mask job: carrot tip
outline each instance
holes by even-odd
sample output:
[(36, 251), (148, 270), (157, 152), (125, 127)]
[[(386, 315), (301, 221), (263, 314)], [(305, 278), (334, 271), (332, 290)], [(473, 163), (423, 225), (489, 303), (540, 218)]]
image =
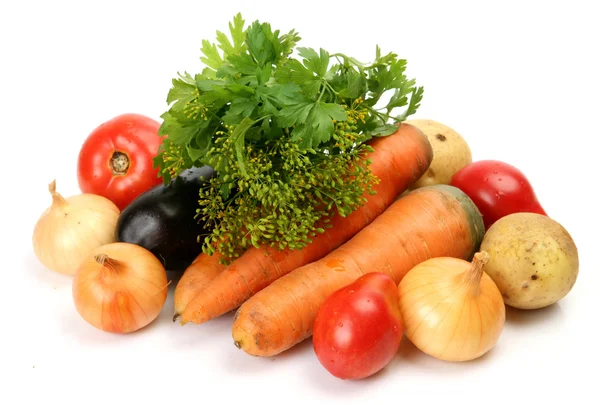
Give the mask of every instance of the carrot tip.
[(173, 322), (177, 322), (175, 321), (179, 318), (180, 314), (178, 313), (174, 313), (172, 320)]
[(234, 341), (234, 345), (239, 349), (241, 349), (241, 342), (237, 341)]

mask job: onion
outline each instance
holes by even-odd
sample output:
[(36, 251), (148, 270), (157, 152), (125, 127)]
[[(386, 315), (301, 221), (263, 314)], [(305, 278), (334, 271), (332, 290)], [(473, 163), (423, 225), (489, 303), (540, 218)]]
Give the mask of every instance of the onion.
[(399, 284), (399, 303), (405, 327), (405, 335), (417, 348), (431, 356), (446, 361), (469, 361), (482, 356), (496, 345), (505, 324), (505, 305), (501, 294), (495, 283), (482, 269), (491, 257), (483, 251), (475, 254), (472, 264), (459, 258), (444, 257), (429, 259), (419, 264), (409, 271)]
[(82, 261), (95, 248), (115, 241), (115, 231), (120, 212), (116, 205), (105, 197), (92, 194), (79, 194), (65, 199), (56, 190), (56, 180), (49, 184), (49, 191), (52, 197), (52, 205), (44, 211), (36, 223), (33, 233), (33, 248), (38, 260), (46, 267), (61, 274), (73, 275)]
[(98, 329), (113, 333), (129, 333), (143, 328), (157, 318), (167, 298), (168, 286), (166, 271), (161, 262), (147, 249), (131, 243), (117, 242), (97, 248), (82, 263), (73, 280), (72, 291), (75, 307), (83, 319)]

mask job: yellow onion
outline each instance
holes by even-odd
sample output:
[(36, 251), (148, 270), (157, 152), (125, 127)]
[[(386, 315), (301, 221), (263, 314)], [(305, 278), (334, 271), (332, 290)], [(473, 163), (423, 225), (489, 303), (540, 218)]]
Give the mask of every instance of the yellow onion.
[(408, 272), (398, 285), (399, 301), (407, 338), (420, 350), (436, 358), (447, 361), (469, 361), (482, 356), (496, 345), (505, 324), (505, 305), (501, 294), (495, 283), (483, 270), (490, 257), (486, 251), (475, 253), (472, 263), (461, 259), (448, 257), (433, 258), (420, 263)]
[(44, 211), (35, 224), (32, 241), (34, 251), (38, 259), (45, 267), (56, 272), (68, 275), (73, 275), (82, 261), (95, 248), (115, 241), (115, 231), (120, 212), (116, 205), (107, 198), (92, 194), (81, 194), (72, 196), (65, 199), (56, 190), (56, 180), (49, 184), (49, 191), (52, 197), (52, 205)]
[(75, 307), (83, 319), (98, 329), (113, 333), (129, 333), (145, 327), (157, 318), (167, 298), (168, 286), (166, 271), (160, 260), (145, 248), (129, 243), (117, 242), (95, 249), (83, 262), (73, 278), (72, 290)]

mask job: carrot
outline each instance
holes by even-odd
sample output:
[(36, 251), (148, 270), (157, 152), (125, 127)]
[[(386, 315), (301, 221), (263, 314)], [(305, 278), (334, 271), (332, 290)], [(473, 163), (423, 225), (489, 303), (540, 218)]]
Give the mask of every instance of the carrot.
[(183, 313), (188, 304), (194, 297), (196, 293), (207, 285), (211, 281), (215, 278), (227, 267), (219, 262), (220, 255), (216, 253), (212, 256), (201, 253), (195, 259), (185, 270), (176, 287), (174, 294), (174, 311), (173, 322)]
[(346, 243), (323, 258), (293, 271), (277, 280), (244, 303), (235, 314), (232, 333), (235, 345), (253, 356), (272, 356), (282, 352), (311, 336), (316, 313), (327, 297), (337, 290), (348, 285), (364, 274), (370, 272), (382, 272), (388, 274), (398, 283), (411, 268), (429, 258), (444, 256), (469, 259), (478, 249), (485, 232), (482, 217), (473, 202), (459, 189), (444, 184), (418, 189), (397, 200), (381, 215)]
[(395, 133), (386, 137), (372, 139), (370, 143), (374, 151), (368, 155), (372, 162), (370, 167), (373, 174), (380, 180), (374, 187), (375, 195), (366, 195), (367, 202), (345, 218), (335, 214), (331, 219), (332, 227), (315, 237), (309, 245), (299, 250), (279, 250), (270, 247), (254, 248), (249, 249), (203, 289), (197, 295), (189, 304), (181, 316), (181, 325), (190, 322), (199, 324), (219, 316), (236, 308), (253, 295), (280, 277), (301, 266), (321, 258), (344, 243), (360, 230), (369, 224), (393, 202), (395, 198), (421, 177), (432, 161), (433, 155), (430, 143), (422, 132), (415, 127), (407, 124), (401, 124)]

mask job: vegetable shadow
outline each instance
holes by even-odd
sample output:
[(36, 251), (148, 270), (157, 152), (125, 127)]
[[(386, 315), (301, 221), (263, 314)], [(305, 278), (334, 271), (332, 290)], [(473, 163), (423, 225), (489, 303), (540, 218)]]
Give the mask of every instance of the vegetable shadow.
[(173, 305), (172, 305), (169, 313), (170, 318), (165, 323), (164, 328), (169, 330), (170, 340), (178, 345), (180, 350), (185, 351), (200, 351), (205, 350), (212, 345), (218, 346), (227, 338), (231, 339), (231, 330), (233, 319), (233, 312), (229, 312), (201, 324), (188, 323), (181, 326), (179, 319), (173, 322)]
[(543, 308), (531, 310), (524, 310), (511, 307), (507, 305), (506, 308), (506, 322), (512, 326), (521, 327), (534, 327), (549, 322), (560, 322), (564, 317), (564, 312), (560, 305), (560, 301), (549, 306)]
[(341, 398), (354, 399), (367, 396), (370, 390), (377, 391), (381, 389), (380, 383), (384, 380), (391, 378), (397, 378), (397, 376), (390, 376), (391, 372), (388, 367), (385, 368), (367, 378), (354, 380), (343, 380), (332, 375), (315, 360), (316, 365), (314, 365), (307, 371), (309, 383), (314, 389), (319, 391), (322, 395), (326, 395), (332, 398)]
[(446, 377), (456, 377), (462, 375), (461, 372), (467, 371), (471, 372), (475, 371), (478, 367), (494, 361), (494, 357), (502, 355), (500, 350), (495, 347), (480, 357), (469, 361), (461, 362), (454, 362), (442, 360), (429, 355), (422, 351), (417, 347), (404, 335), (399, 349), (395, 357), (386, 368), (395, 373), (401, 380), (404, 376), (408, 376), (416, 370), (420, 373), (425, 372), (429, 374), (435, 374)]
[(148, 334), (161, 333), (160, 329), (164, 328), (166, 323), (169, 321), (169, 317), (164, 308), (158, 316), (151, 323), (140, 329), (132, 332), (122, 334), (106, 332), (95, 327), (85, 321), (73, 306), (71, 310), (63, 312), (58, 321), (63, 335), (77, 341), (82, 344), (99, 347), (103, 347), (119, 346), (146, 339)]
[[(239, 349), (234, 346), (233, 341), (231, 343), (232, 351), (225, 352), (226, 357), (223, 362), (223, 366), (226, 368), (228, 373), (233, 373), (243, 375), (250, 373), (254, 374), (259, 373), (275, 373), (279, 370), (287, 370), (294, 368), (308, 357), (314, 355), (312, 348), (312, 340), (308, 338), (285, 351), (274, 356), (268, 357), (264, 357), (252, 356)], [(231, 326), (228, 333), (231, 334)]]
[(387, 375), (391, 372), (387, 366), (378, 372), (364, 379), (350, 380), (346, 380), (336, 377), (323, 367), (312, 349), (312, 341), (311, 343), (311, 358), (305, 370), (305, 378), (308, 384), (323, 396), (327, 396), (333, 399), (343, 398), (354, 399), (368, 396), (369, 390), (379, 390), (381, 381), (391, 378)]
[(68, 275), (56, 272), (49, 269), (39, 262), (32, 250), (32, 252), (25, 257), (23, 261), (23, 268), (26, 269), (26, 277), (30, 280), (42, 287), (55, 288), (53, 289), (62, 288), (71, 288), (73, 276)]
[(243, 375), (250, 373), (254, 375), (259, 374), (266, 374), (282, 372), (287, 372), (291, 369), (297, 369), (297, 374), (303, 385), (307, 385), (320, 393), (319, 398), (327, 397), (336, 398), (355, 398), (365, 395), (370, 389), (377, 390), (380, 386), (380, 382), (390, 378), (390, 374), (397, 372), (390, 367), (386, 367), (368, 378), (356, 380), (342, 380), (329, 373), (320, 363), (313, 349), (312, 337), (309, 337), (291, 348), (273, 357), (257, 357), (251, 356), (239, 349), (235, 349), (236, 353), (229, 352), (223, 362), (228, 372)]

